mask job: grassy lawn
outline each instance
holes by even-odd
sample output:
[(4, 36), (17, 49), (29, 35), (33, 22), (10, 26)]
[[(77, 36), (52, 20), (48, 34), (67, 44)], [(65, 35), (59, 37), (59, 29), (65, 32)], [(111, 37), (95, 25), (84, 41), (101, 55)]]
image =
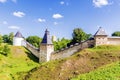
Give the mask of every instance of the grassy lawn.
[(11, 48), (11, 54), (7, 57), (3, 55), (0, 54), (0, 80), (15, 80), (13, 79), (17, 80), (20, 74), (20, 73), (29, 71), (30, 70), (34, 68), (39, 66), (39, 63), (38, 63), (36, 58), (28, 51), (24, 48), (22, 47), (18, 47), (10, 46)]

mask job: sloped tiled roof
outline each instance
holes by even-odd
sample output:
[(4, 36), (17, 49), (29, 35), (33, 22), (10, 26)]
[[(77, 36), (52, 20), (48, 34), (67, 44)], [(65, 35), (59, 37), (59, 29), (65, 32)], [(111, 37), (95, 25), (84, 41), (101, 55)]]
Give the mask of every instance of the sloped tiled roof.
[(100, 27), (97, 32), (96, 32), (94, 36), (101, 35), (106, 35), (107, 36), (106, 32), (105, 31), (102, 27)]
[(14, 37), (16, 37), (23, 38), (22, 34), (18, 31), (15, 35)]
[(49, 44), (53, 44), (48, 30), (46, 29), (43, 39), (41, 43)]

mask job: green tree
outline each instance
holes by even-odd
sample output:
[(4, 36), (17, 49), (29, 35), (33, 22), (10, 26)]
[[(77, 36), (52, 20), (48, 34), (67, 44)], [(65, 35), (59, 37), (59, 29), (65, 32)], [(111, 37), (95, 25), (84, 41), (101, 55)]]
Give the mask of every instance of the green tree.
[(8, 43), (9, 41), (9, 37), (10, 36), (6, 35), (1, 36), (3, 37), (3, 41), (4, 43)]
[(6, 34), (2, 36), (4, 44), (5, 43), (12, 44), (13, 43), (13, 39), (14, 35), (12, 31), (11, 33), (8, 34), (10, 35), (6, 35)]
[(68, 43), (70, 43), (71, 40), (63, 38), (60, 40), (59, 38), (58, 41), (55, 41), (53, 42), (55, 51), (58, 50), (59, 50), (66, 47)]
[(13, 40), (14, 34), (15, 33), (11, 32), (8, 37), (9, 37), (9, 42), (7, 43), (12, 44), (13, 42)]
[(3, 51), (3, 55), (8, 56), (10, 53), (10, 49), (8, 45), (4, 45)]
[(117, 32), (112, 33), (112, 36), (120, 36), (120, 31), (115, 31)]
[(0, 46), (0, 54), (5, 55), (3, 56), (8, 56), (10, 53), (10, 49), (8, 45), (7, 44), (3, 46)]
[(75, 28), (73, 31), (73, 35), (72, 33), (73, 39), (72, 41), (73, 43), (80, 42), (87, 39), (87, 34), (80, 28)]
[(26, 41), (33, 45), (33, 46), (38, 47), (39, 47), (40, 43), (42, 40), (43, 39), (37, 36), (30, 36), (26, 38)]
[(0, 46), (3, 41), (3, 39), (1, 35), (0, 36)]
[(86, 34), (86, 39), (88, 39), (92, 37), (92, 34)]

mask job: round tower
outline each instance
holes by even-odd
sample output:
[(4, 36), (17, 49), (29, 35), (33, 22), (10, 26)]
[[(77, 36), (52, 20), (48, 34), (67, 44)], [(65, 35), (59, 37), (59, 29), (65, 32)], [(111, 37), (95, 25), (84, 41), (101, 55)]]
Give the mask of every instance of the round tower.
[(16, 46), (22, 46), (23, 44), (24, 39), (21, 33), (18, 31), (13, 38), (13, 45)]

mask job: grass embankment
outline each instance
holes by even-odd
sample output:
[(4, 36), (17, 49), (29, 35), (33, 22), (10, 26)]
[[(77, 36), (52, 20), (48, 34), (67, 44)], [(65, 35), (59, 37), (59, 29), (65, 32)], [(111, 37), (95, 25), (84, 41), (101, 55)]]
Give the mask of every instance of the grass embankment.
[(118, 62), (107, 65), (104, 66), (99, 68), (100, 69), (95, 70), (85, 74), (81, 74), (77, 77), (70, 80), (120, 80), (120, 61)]
[(22, 74), (22, 72), (26, 72), (38, 66), (39, 64), (37, 63), (37, 59), (28, 51), (24, 48), (22, 47), (9, 46), (11, 49), (11, 53), (7, 56), (3, 56), (5, 55), (0, 54), (0, 80), (17, 80), (20, 74), (21, 76)]
[[(115, 64), (113, 63), (119, 61), (120, 61), (120, 46), (110, 46), (102, 45), (104, 46), (100, 46), (96, 47), (83, 50), (68, 58), (59, 60), (51, 61), (46, 63), (42, 63), (42, 65), (38, 68), (36, 68), (30, 71), (27, 75), (23, 77), (22, 75), (21, 78), (21, 79), (28, 80), (68, 80), (74, 78), (72, 77), (76, 77), (80, 74), (89, 73), (91, 71), (93, 71), (104, 65), (106, 65), (111, 63)], [(117, 65), (115, 69), (118, 70), (119, 70), (119, 63), (115, 63)], [(109, 71), (111, 75), (112, 75), (111, 71)], [(107, 77), (103, 79), (109, 78)], [(120, 75), (119, 72), (118, 74)], [(102, 75), (100, 78), (101, 79)], [(118, 77), (119, 79), (119, 76)]]

